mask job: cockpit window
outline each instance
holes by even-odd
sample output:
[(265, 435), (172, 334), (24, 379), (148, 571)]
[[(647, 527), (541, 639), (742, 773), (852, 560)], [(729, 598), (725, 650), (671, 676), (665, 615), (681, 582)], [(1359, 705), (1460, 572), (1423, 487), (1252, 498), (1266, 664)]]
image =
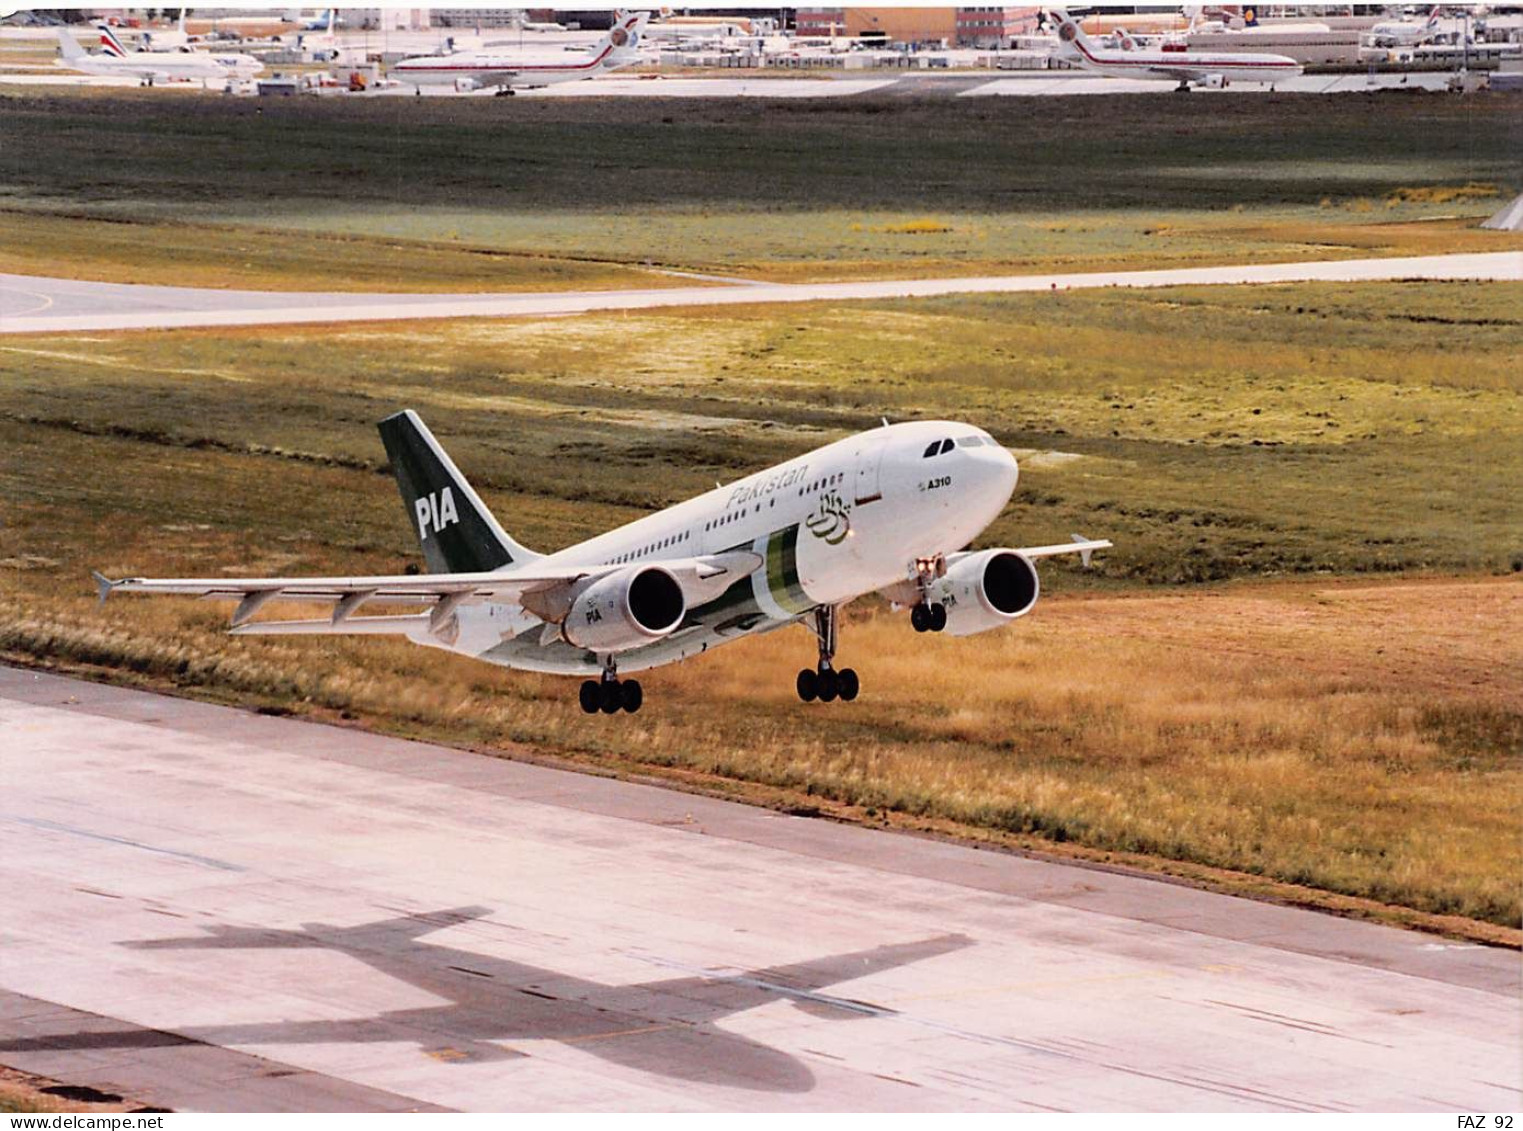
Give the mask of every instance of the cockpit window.
[(931, 443), (925, 450), (922, 458), (929, 458), (938, 454), (940, 447), (940, 442), (936, 441)]
[(954, 446), (954, 441), (950, 438), (942, 440), (940, 447), (940, 452), (944, 454), (952, 450)]

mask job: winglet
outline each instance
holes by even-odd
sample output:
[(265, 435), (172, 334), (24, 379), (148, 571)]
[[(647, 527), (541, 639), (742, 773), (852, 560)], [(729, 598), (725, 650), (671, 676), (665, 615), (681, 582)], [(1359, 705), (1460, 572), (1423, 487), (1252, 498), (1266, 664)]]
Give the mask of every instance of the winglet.
[[(1080, 550), (1081, 564), (1086, 569), (1090, 567), (1092, 555), (1094, 551), (1092, 547)], [(1077, 533), (1071, 533), (1071, 540), (1077, 543), (1086, 543), (1091, 541), (1082, 535)]]
[(118, 582), (113, 582), (97, 571), (92, 570), (92, 576), (97, 586), (99, 602), (103, 605)]

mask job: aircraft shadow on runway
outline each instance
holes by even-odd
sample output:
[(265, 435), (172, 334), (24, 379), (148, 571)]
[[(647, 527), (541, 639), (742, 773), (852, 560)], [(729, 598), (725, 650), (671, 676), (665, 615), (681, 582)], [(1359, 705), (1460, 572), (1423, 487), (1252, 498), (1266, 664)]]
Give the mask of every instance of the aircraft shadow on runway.
[[(805, 1092), (816, 1085), (810, 1069), (792, 1055), (718, 1027), (717, 1021), (781, 999), (813, 1016), (832, 1020), (894, 1015), (892, 1009), (821, 992), (826, 987), (962, 949), (973, 940), (956, 934), (868, 949), (737, 974), (682, 970), (681, 976), (630, 985), (608, 985), (509, 960), (422, 941), (424, 934), (484, 918), (490, 908), (466, 907), (343, 927), (309, 923), (294, 931), (214, 926), (204, 935), (123, 943), (133, 949), (319, 948), (346, 954), (385, 974), (444, 999), (449, 1004), (391, 1011), (370, 1018), (176, 1027), (175, 1031), (91, 1031), (0, 1041), (0, 1055), (12, 1051), (155, 1047), (197, 1042), (232, 1047), (410, 1041), (442, 1061), (510, 1060), (528, 1055), (495, 1042), (530, 1039), (560, 1041), (617, 1065), (684, 1081), (775, 1092)], [(436, 1035), (436, 1041), (419, 1040), (419, 1033)]]

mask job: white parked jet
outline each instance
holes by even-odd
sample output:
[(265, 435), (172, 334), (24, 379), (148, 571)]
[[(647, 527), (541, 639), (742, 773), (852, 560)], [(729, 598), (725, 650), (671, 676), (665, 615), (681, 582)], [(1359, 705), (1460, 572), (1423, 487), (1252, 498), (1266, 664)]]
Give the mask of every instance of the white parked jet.
[[(1036, 559), (1077, 552), (1084, 561), (1111, 542), (1083, 540), (1035, 548), (962, 550), (1002, 512), (1018, 480), (1016, 459), (982, 429), (948, 420), (889, 425), (843, 439), (556, 553), (540, 556), (506, 534), (416, 414), (409, 410), (389, 417), (379, 425), (410, 523), (416, 527), (429, 573), (416, 575), (316, 578), (97, 579), (102, 601), (114, 590), (236, 599), (232, 632), (242, 634), (389, 634), (510, 668), (586, 676), (579, 699), (586, 712), (638, 711), (644, 697), (639, 682), (618, 675), (681, 661), (728, 642), (805, 621), (818, 637), (818, 663), (797, 675), (796, 689), (803, 701), (853, 700), (860, 689), (855, 671), (836, 667), (838, 609), (853, 599), (878, 591), (911, 608), (914, 629), (967, 635), (1001, 627), (1032, 610), (1039, 594)], [(267, 601), (333, 601), (332, 617), (318, 620), (252, 621)], [(363, 604), (431, 605), (427, 612), (355, 616)]]
[(495, 86), (498, 94), (511, 94), (515, 88), (536, 88), (563, 82), (581, 80), (634, 63), (640, 58), (637, 49), (650, 13), (619, 13), (610, 32), (582, 55), (568, 58), (565, 52), (528, 54), (498, 49), (465, 52), (442, 56), (419, 56), (401, 60), (390, 69), (390, 77), (420, 88), (425, 85), (452, 85), (462, 92)]
[(1413, 19), (1380, 22), (1371, 27), (1365, 38), (1373, 45), (1383, 47), (1415, 46), (1439, 32), (1442, 8), (1435, 5), (1423, 23)]
[(174, 50), (189, 46), (192, 37), (186, 31), (186, 17), (188, 9), (181, 7), (177, 28), (156, 31), (151, 29), (145, 29), (139, 35), (146, 50), (157, 51)]
[(1178, 90), (1185, 91), (1193, 84), (1217, 88), (1241, 81), (1272, 83), (1302, 74), (1303, 66), (1287, 56), (1271, 54), (1196, 51), (1179, 44), (1167, 44), (1158, 48), (1144, 47), (1133, 41), (1129, 48), (1109, 49), (1091, 40), (1064, 11), (1054, 10), (1052, 14), (1057, 24), (1058, 56), (1087, 70), (1115, 77), (1140, 79), (1167, 78), (1179, 82)]
[(103, 51), (99, 56), (86, 53), (68, 30), (60, 27), (57, 31), (62, 58), (57, 63), (68, 69), (99, 75), (124, 75), (138, 78), (141, 84), (149, 86), (173, 79), (194, 79), (247, 80), (263, 71), (263, 63), (245, 54), (206, 53), (186, 50), (158, 52), (127, 52), (113, 31), (107, 25), (96, 25)]

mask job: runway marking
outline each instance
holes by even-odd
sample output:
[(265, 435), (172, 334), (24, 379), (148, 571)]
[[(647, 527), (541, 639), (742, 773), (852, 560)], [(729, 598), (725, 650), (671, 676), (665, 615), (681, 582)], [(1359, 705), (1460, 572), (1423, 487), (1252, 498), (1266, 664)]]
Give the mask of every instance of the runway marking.
[(44, 293), (11, 286), (0, 285), (0, 290), (24, 295), (41, 300), (41, 305), (13, 312), (0, 311), (0, 318), (33, 315), (46, 310), (54, 305), (54, 298)]
[(91, 831), (40, 818), (31, 818), (14, 815), (3, 815), (5, 819), (32, 827), (129, 847), (148, 852), (180, 859), (214, 869), (233, 872), (242, 872), (246, 870), (241, 866), (209, 857), (162, 848), (125, 838)]

